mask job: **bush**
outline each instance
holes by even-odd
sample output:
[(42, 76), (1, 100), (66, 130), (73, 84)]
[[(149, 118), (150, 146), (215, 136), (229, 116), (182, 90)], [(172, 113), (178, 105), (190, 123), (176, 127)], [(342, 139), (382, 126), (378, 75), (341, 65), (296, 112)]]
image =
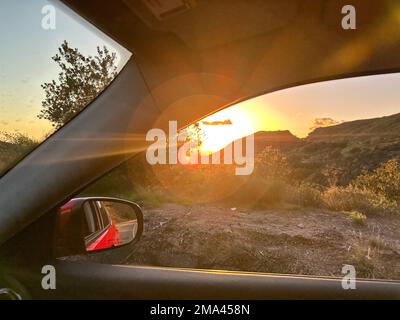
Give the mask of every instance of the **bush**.
[(17, 162), (24, 156), (34, 149), (38, 144), (38, 142), (31, 138), (20, 133), (14, 133), (0, 132), (0, 173), (5, 170), (10, 166)]
[(371, 173), (367, 172), (364, 172), (355, 180), (354, 185), (361, 189), (367, 190), (381, 197), (393, 202), (396, 202), (397, 205), (400, 204), (400, 167), (397, 161), (393, 160), (389, 160), (388, 162), (382, 164), (375, 170)]
[(353, 211), (349, 213), (349, 215), (353, 222), (360, 225), (364, 225), (367, 218), (366, 215), (363, 214), (357, 211)]
[(351, 185), (346, 187), (341, 187), (333, 186), (329, 188), (325, 191), (323, 195), (324, 201), (327, 207), (332, 210), (337, 211), (358, 211), (363, 212), (368, 214), (372, 214), (380, 212), (390, 209), (390, 203), (387, 203), (387, 199), (382, 199), (378, 196), (366, 190), (362, 190)]
[(289, 198), (289, 202), (305, 207), (310, 207), (319, 208), (324, 206), (323, 196), (320, 190), (315, 186), (305, 183), (301, 183), (301, 184), (292, 188), (287, 196)]
[(267, 146), (261, 153), (256, 156), (255, 161), (255, 168), (254, 175), (261, 177), (268, 181), (272, 179), (277, 181), (280, 180), (287, 180), (291, 177), (293, 173), (291, 168), (286, 157), (282, 155), (280, 151), (269, 146)]

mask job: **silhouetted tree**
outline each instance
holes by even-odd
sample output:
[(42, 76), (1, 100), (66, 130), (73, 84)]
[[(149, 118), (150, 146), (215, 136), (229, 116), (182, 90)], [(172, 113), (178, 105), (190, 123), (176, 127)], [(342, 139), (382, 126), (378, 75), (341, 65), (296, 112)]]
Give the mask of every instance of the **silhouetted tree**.
[(110, 83), (116, 75), (116, 68), (115, 63), (116, 57), (116, 53), (112, 53), (104, 46), (103, 48), (97, 47), (97, 55), (93, 57), (89, 56), (85, 57), (76, 49), (71, 49), (65, 40), (59, 49), (59, 53), (52, 58), (58, 65), (61, 69), (58, 78), (58, 83), (54, 80), (41, 86), (44, 90), (46, 94), (46, 98), (42, 103), (42, 109), (37, 118), (49, 120), (55, 128), (59, 128), (78, 113), (101, 93)]

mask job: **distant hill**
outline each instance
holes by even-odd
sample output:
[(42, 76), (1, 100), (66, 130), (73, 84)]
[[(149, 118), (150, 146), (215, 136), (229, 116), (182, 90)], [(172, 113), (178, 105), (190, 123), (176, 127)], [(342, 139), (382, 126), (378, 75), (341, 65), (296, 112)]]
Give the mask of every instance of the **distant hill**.
[(333, 126), (315, 129), (305, 140), (303, 145), (288, 150), (287, 154), (293, 165), (297, 167), (307, 179), (320, 184), (328, 184), (333, 182), (327, 180), (326, 173), (334, 171), (337, 176), (334, 183), (343, 184), (347, 184), (356, 177), (364, 170), (373, 170), (382, 163), (392, 159), (400, 160), (400, 114), (394, 114), (394, 115), (378, 118), (363, 120), (352, 121)]
[[(283, 131), (260, 131), (254, 134), (254, 154), (256, 155), (262, 151), (268, 146), (281, 150), (286, 150), (292, 148), (296, 146), (300, 146), (303, 142), (303, 140), (298, 138), (292, 134), (288, 129)], [(244, 154), (246, 150), (246, 140), (247, 136), (234, 141), (226, 146), (232, 145), (232, 150), (234, 150), (234, 145), (236, 141), (242, 141), (242, 153)], [(224, 156), (224, 149), (220, 149), (220, 156), (222, 160)]]
[(284, 131), (262, 131), (255, 133), (254, 137), (255, 141), (255, 152), (256, 154), (262, 151), (265, 147), (270, 146), (280, 149), (286, 149), (301, 145), (303, 141), (292, 134), (288, 129)]
[(400, 160), (400, 114), (378, 118), (348, 122), (329, 127), (317, 128), (306, 139), (299, 139), (289, 131), (262, 131), (255, 133), (255, 156), (268, 146), (278, 149), (286, 155), (291, 165), (297, 172), (299, 177), (308, 181), (323, 185), (328, 185), (334, 183), (345, 185), (354, 179), (364, 170), (373, 170), (382, 163), (392, 159)]
[(308, 137), (310, 140), (317, 139), (323, 139), (327, 136), (333, 137), (348, 136), (350, 135), (355, 136), (385, 135), (400, 135), (400, 113), (384, 117), (346, 122), (341, 124), (328, 127), (324, 127), (315, 129)]

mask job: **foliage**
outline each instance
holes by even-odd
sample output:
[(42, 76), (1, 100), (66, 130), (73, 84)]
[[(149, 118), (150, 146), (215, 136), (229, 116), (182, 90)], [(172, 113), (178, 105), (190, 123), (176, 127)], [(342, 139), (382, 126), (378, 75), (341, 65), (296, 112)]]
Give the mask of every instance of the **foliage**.
[(37, 118), (49, 120), (55, 128), (59, 128), (98, 96), (111, 82), (116, 75), (116, 68), (115, 63), (116, 57), (116, 53), (112, 53), (104, 46), (103, 48), (97, 47), (97, 54), (95, 57), (89, 56), (86, 57), (76, 49), (72, 49), (65, 40), (59, 49), (59, 53), (52, 58), (58, 65), (61, 69), (58, 78), (58, 83), (54, 80), (48, 83), (44, 83), (41, 87), (45, 90), (46, 97), (42, 104), (42, 109)]
[(255, 161), (255, 170), (254, 174), (267, 180), (275, 179), (284, 180), (288, 179), (292, 173), (292, 169), (289, 165), (287, 158), (277, 149), (267, 146), (261, 153), (256, 156)]
[[(253, 175), (239, 177), (234, 175), (234, 166), (220, 165), (189, 166), (171, 165), (148, 166), (144, 157), (137, 157), (128, 162), (123, 172), (119, 170), (113, 179), (109, 177), (105, 179), (107, 186), (98, 185), (97, 190), (111, 189), (119, 193), (126, 189), (126, 195), (138, 201), (142, 198), (146, 202), (153, 206), (166, 201), (172, 201), (182, 203), (225, 203), (230, 206), (267, 208), (281, 206), (293, 205), (301, 207), (321, 208), (350, 213), (350, 218), (357, 223), (363, 224), (367, 215), (382, 213), (390, 213), (398, 210), (397, 204), (387, 199), (383, 194), (369, 188), (359, 182), (343, 186), (333, 185), (329, 187), (325, 187), (307, 182), (294, 176), (293, 164), (289, 164), (279, 150), (268, 147), (255, 158), (255, 170)], [(386, 170), (375, 170), (383, 176), (382, 172), (396, 172), (397, 167), (390, 163), (380, 166)], [(363, 173), (362, 179), (357, 177), (357, 181), (365, 181), (365, 177), (375, 177), (376, 173)], [(331, 174), (336, 172), (330, 169)]]
[(350, 186), (342, 187), (334, 186), (330, 187), (325, 191), (323, 196), (325, 204), (330, 209), (336, 211), (358, 211), (363, 212), (367, 214), (373, 214), (383, 212), (383, 211), (392, 209), (391, 204), (384, 199), (377, 195), (367, 190), (360, 189), (352, 185), (348, 185)]
[(367, 190), (371, 192), (389, 200), (390, 201), (395, 201), (398, 205), (400, 202), (400, 167), (397, 161), (393, 160), (390, 160), (382, 164), (376, 169), (372, 172), (364, 172), (355, 180), (355, 184), (358, 188)]
[(5, 170), (13, 164), (18, 162), (23, 156), (27, 154), (37, 146), (38, 142), (31, 138), (25, 135), (20, 133), (16, 133), (0, 132), (0, 173)]
[(323, 197), (321, 192), (317, 186), (308, 183), (302, 182), (298, 184), (291, 186), (289, 197), (291, 203), (304, 207), (310, 207), (317, 208), (324, 207)]
[(349, 216), (353, 222), (360, 225), (364, 225), (367, 218), (367, 216), (360, 212), (356, 211), (353, 211), (349, 213)]
[(354, 239), (349, 251), (350, 263), (356, 267), (357, 273), (357, 277), (362, 278), (386, 278), (387, 271), (383, 262), (383, 252), (386, 246), (386, 240), (374, 229), (367, 234), (359, 233), (354, 234)]

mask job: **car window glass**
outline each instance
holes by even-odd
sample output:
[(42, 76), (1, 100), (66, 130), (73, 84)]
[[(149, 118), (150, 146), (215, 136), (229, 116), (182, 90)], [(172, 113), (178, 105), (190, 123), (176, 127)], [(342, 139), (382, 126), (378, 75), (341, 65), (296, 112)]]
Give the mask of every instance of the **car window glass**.
[(130, 53), (125, 49), (77, 15), (60, 2), (43, 0), (29, 1), (1, 0), (0, 5), (0, 28), (5, 31), (0, 34), (0, 54), (1, 58), (0, 65), (0, 177), (17, 162), (89, 104), (114, 78), (121, 70), (130, 57)]
[(96, 225), (97, 218), (96, 220), (93, 214), (93, 210), (92, 210), (90, 205), (87, 201), (84, 205), (84, 208), (86, 220), (86, 227), (87, 225), (86, 232), (86, 236), (87, 236), (97, 231), (98, 229), (98, 227)]
[[(170, 164), (166, 163), (150, 164), (145, 152), (136, 156), (111, 172), (83, 191), (82, 196), (110, 196), (138, 202), (144, 209), (144, 232), (140, 241), (127, 248), (124, 263), (170, 267), (246, 271), (272, 273), (343, 277), (350, 270), (356, 278), (400, 280), (400, 96), (400, 74), (388, 74), (321, 82), (287, 89), (253, 98), (211, 115), (186, 130), (188, 139), (196, 142), (185, 154), (186, 163)], [(223, 153), (233, 152), (237, 145), (243, 146), (242, 153), (250, 155), (245, 162), (224, 163)], [(194, 149), (209, 156), (217, 154), (221, 164), (197, 163), (191, 156)], [(253, 162), (247, 174), (237, 175), (237, 169), (246, 165), (246, 161)], [(253, 136), (254, 147), (245, 144)]]
[(103, 224), (103, 228), (107, 227), (110, 223), (110, 221), (105, 207), (103, 205), (102, 207), (101, 201), (97, 201), (96, 204), (96, 205), (98, 209), (99, 214), (100, 212), (102, 222)]

